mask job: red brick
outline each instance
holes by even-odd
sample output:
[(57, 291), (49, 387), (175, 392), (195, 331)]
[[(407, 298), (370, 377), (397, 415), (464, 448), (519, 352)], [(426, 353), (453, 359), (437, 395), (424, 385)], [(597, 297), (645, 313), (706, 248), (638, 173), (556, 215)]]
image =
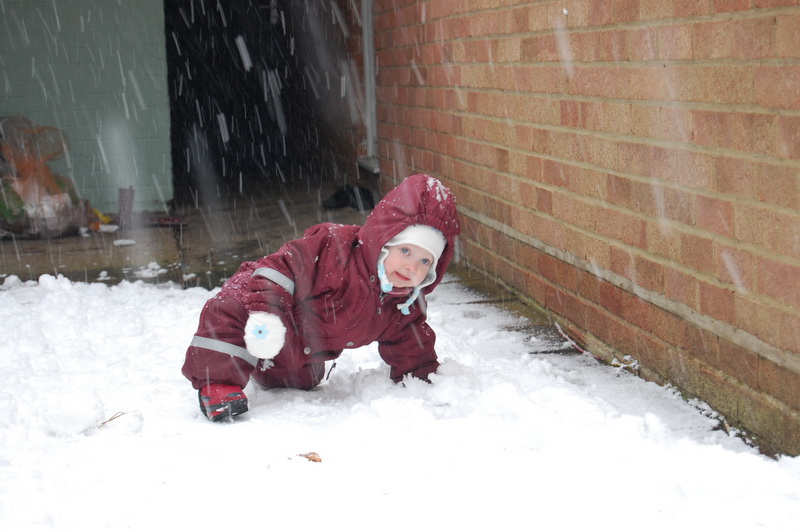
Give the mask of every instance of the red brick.
[(600, 308), (588, 304), (585, 314), (585, 322), (587, 330), (602, 341), (610, 345), (613, 343), (613, 338), (611, 337), (609, 324), (611, 320), (607, 312)]
[(754, 83), (758, 83), (757, 77), (760, 73), (758, 68), (748, 65), (708, 65), (702, 64), (678, 64), (672, 67), (663, 68), (666, 82), (664, 99), (684, 101), (696, 101), (713, 103), (744, 104), (752, 104), (754, 96)]
[(621, 289), (617, 289), (620, 300), (620, 309), (619, 314), (624, 320), (648, 331), (653, 331), (650, 327), (653, 321), (652, 316), (653, 309), (650, 304), (641, 299), (637, 296)]
[(739, 20), (733, 30), (734, 37), (740, 45), (734, 50), (733, 57), (741, 59), (752, 59), (773, 58), (776, 54), (776, 20), (773, 14), (765, 17)]
[(647, 226), (645, 221), (635, 216), (612, 210), (605, 209), (596, 212), (600, 215), (597, 227), (598, 233), (621, 241), (629, 245), (644, 249), (647, 247)]
[(682, 264), (699, 272), (705, 273), (714, 271), (713, 256), (713, 245), (710, 239), (684, 233), (680, 235)]
[(728, 289), (718, 287), (701, 281), (700, 286), (700, 311), (716, 319), (729, 323), (733, 323), (735, 310), (734, 305), (733, 292)]
[(666, 60), (679, 60), (692, 58), (692, 31), (690, 26), (684, 25), (655, 27), (656, 39), (658, 54), (658, 58)]
[(797, 171), (791, 168), (776, 165), (724, 157), (718, 157), (715, 162), (715, 182), (714, 189), (719, 192), (738, 195), (759, 201), (793, 209), (800, 209), (800, 182), (796, 176)]
[(628, 135), (633, 130), (631, 105), (627, 103), (605, 102), (582, 102), (581, 108), (584, 127), (587, 129)]
[(613, 10), (614, 22), (617, 23), (633, 22), (638, 20), (640, 8), (640, 0), (613, 0)]
[[(584, 44), (590, 46), (590, 51), (584, 53), (589, 56), (591, 61), (621, 61), (629, 59), (630, 55), (628, 47), (628, 32), (624, 31), (607, 31), (588, 34), (593, 39)], [(580, 60), (580, 56), (576, 59)]]
[(619, 155), (618, 159), (619, 163), (618, 169), (623, 172), (634, 174), (641, 176), (647, 176), (651, 175), (651, 165), (653, 158), (653, 152), (654, 148), (650, 145), (637, 143), (626, 143), (618, 144), (618, 151)]
[(759, 388), (759, 381), (760, 357), (755, 353), (742, 347), (728, 341), (723, 338), (719, 338), (719, 355), (717, 367), (725, 373), (735, 378), (741, 382), (754, 389)]
[(791, 307), (800, 310), (800, 267), (793, 265), (774, 261), (766, 258), (761, 258), (759, 265), (758, 283), (759, 293), (766, 295)]
[(800, 66), (765, 66), (757, 67), (755, 75), (754, 95), (755, 99), (753, 103), (771, 108), (790, 109), (800, 109), (800, 71)]
[(639, 346), (638, 338), (642, 333), (633, 327), (622, 321), (611, 318), (607, 321), (608, 331), (608, 336), (610, 337), (609, 344), (614, 346), (617, 350), (625, 354), (635, 355), (638, 344)]
[(682, 233), (677, 230), (664, 219), (657, 221), (649, 221), (647, 224), (647, 238), (648, 246), (647, 251), (654, 255), (662, 257), (677, 262), (681, 262), (682, 238)]
[(662, 309), (652, 304), (647, 304), (647, 325), (645, 330), (651, 331), (657, 336), (672, 345), (683, 347), (687, 344), (694, 345), (698, 342), (699, 334), (691, 324), (681, 317), (668, 311)]
[(567, 182), (567, 174), (565, 171), (564, 166), (557, 162), (549, 159), (541, 160), (542, 180), (545, 183), (561, 187), (565, 187)]
[(630, 180), (613, 174), (607, 174), (607, 200), (612, 203), (623, 206), (631, 209), (633, 205), (632, 196), (632, 188), (633, 186)]
[(703, 188), (708, 189), (713, 183), (716, 159), (703, 153), (654, 147), (651, 152), (652, 157), (649, 175), (672, 183), (694, 188)]
[(681, 18), (697, 16), (708, 15), (714, 11), (710, 0), (674, 0), (675, 8), (674, 14), (677, 18)]
[(584, 102), (562, 100), (560, 103), (561, 121), (561, 125), (576, 128), (581, 128), (585, 127), (585, 121), (582, 114), (582, 109), (585, 105)]
[(722, 282), (734, 286), (740, 293), (747, 294), (755, 291), (758, 266), (758, 259), (753, 255), (747, 251), (730, 247), (717, 243), (715, 246), (716, 277)]
[(777, 154), (781, 157), (795, 160), (800, 159), (800, 117), (794, 116), (779, 116), (777, 119), (778, 126), (777, 131)]
[(537, 196), (537, 201), (536, 205), (538, 210), (549, 214), (553, 214), (552, 201), (552, 193), (546, 189), (536, 188)]
[(602, 199), (606, 198), (606, 175), (602, 172), (570, 165), (565, 171), (565, 176), (566, 180), (565, 187), (569, 190), (577, 194), (591, 198)]
[(727, 201), (698, 195), (695, 199), (695, 209), (694, 218), (697, 227), (712, 232), (729, 237), (733, 235), (733, 208), (731, 203)]
[(719, 347), (720, 338), (714, 333), (687, 323), (685, 344), (692, 355), (699, 360), (705, 363), (713, 366), (719, 368), (720, 346)]
[(767, 17), (719, 21), (697, 24), (692, 27), (693, 35), (693, 56), (695, 60), (728, 58), (745, 59), (766, 58), (775, 56), (775, 42), (776, 26), (774, 16)]
[(794, 314), (779, 312), (776, 317), (776, 322), (778, 325), (778, 335), (776, 345), (780, 348), (795, 353), (800, 352), (800, 318)]
[(794, 410), (800, 410), (800, 375), (789, 370), (769, 360), (763, 358), (759, 360), (758, 369), (758, 386), (760, 390), (772, 396), (777, 398)]
[(554, 35), (541, 35), (537, 36), (525, 38), (520, 41), (520, 60), (527, 62), (533, 62), (556, 61), (559, 59), (558, 52), (556, 48), (556, 41)]
[(730, 12), (747, 10), (751, 8), (751, 0), (713, 0), (713, 7), (715, 12)]
[(696, 24), (692, 26), (693, 58), (696, 60), (726, 58), (731, 56), (736, 45), (730, 21), (716, 22), (717, 21)]
[(671, 300), (684, 304), (693, 309), (699, 309), (699, 292), (698, 281), (694, 278), (679, 271), (671, 268), (664, 268), (664, 276), (665, 296)]
[(579, 271), (576, 267), (564, 261), (558, 260), (556, 264), (557, 273), (560, 285), (573, 293), (577, 291), (579, 274), (578, 276)]
[(776, 116), (767, 114), (743, 113), (728, 113), (708, 111), (692, 111), (692, 140), (699, 145), (726, 148), (747, 152), (774, 153)]
[(684, 191), (670, 188), (653, 187), (652, 192), (656, 195), (654, 199), (658, 209), (659, 215), (671, 220), (677, 221), (687, 225), (694, 225), (694, 197)]
[(541, 253), (537, 257), (537, 261), (533, 270), (543, 278), (557, 284), (558, 283), (557, 268), (557, 259), (549, 255)]
[(598, 303), (605, 309), (616, 316), (621, 316), (624, 311), (624, 305), (623, 301), (627, 299), (625, 291), (618, 287), (606, 281), (602, 281), (599, 285), (597, 294), (599, 299)]
[(640, 286), (648, 290), (661, 294), (665, 292), (664, 277), (664, 269), (662, 265), (656, 262), (651, 261), (640, 256), (635, 257), (635, 276), (633, 280)]
[(634, 279), (634, 272), (635, 262), (632, 254), (625, 250), (612, 245), (610, 248), (610, 267), (611, 271), (628, 279)]
[(776, 17), (775, 53), (777, 57), (786, 58), (795, 58), (800, 57), (800, 34), (797, 30), (800, 25), (800, 15), (791, 14), (793, 15), (780, 15)]
[(590, 25), (595, 26), (601, 26), (611, 24), (614, 22), (613, 3), (610, 1), (605, 1), (601, 2), (589, 2), (588, 20)]
[(800, 4), (797, 0), (752, 0), (754, 8), (768, 8), (775, 7), (794, 6)]
[(626, 52), (626, 58), (632, 61), (649, 61), (659, 59), (659, 34), (657, 30), (653, 28), (646, 28), (644, 29), (628, 31), (625, 35), (626, 42), (625, 46)]
[(734, 297), (735, 318), (734, 325), (758, 337), (766, 343), (788, 351), (798, 352), (798, 340), (797, 335), (799, 319), (796, 314), (787, 312), (758, 300), (737, 294)]
[(736, 238), (755, 245), (772, 252), (785, 256), (800, 258), (800, 239), (797, 234), (800, 230), (800, 216), (792, 214), (787, 214), (749, 205), (735, 205), (734, 219), (735, 233)]
[(646, 334), (638, 334), (636, 338), (636, 357), (639, 362), (650, 370), (658, 373), (661, 378), (665, 378), (668, 373), (668, 369), (671, 355), (669, 346), (659, 339)]
[(665, 214), (664, 209), (664, 187), (653, 184), (631, 181), (630, 186), (631, 200), (630, 204), (632, 209), (645, 216), (663, 218)]

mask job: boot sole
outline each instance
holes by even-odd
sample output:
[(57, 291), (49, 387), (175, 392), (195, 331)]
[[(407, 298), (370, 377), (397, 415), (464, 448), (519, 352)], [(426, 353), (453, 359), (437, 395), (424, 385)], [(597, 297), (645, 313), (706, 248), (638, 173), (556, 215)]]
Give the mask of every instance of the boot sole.
[(209, 410), (207, 411), (201, 399), (200, 408), (204, 415), (213, 422), (217, 422), (233, 418), (242, 414), (248, 411), (247, 399), (237, 399), (237, 400), (215, 405), (209, 405)]

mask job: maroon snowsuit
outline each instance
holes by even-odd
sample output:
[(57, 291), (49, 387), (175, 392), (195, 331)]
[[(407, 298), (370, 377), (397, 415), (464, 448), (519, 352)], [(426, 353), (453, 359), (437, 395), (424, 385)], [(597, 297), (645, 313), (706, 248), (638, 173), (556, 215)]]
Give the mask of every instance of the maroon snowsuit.
[[(251, 377), (263, 387), (313, 388), (323, 379), (325, 361), (337, 358), (345, 348), (355, 348), (379, 341), (379, 354), (390, 367), (390, 377), (398, 382), (406, 373), (424, 379), (439, 366), (434, 348), (435, 334), (426, 322), (425, 298), (440, 282), (452, 258), (459, 228), (454, 195), (436, 179), (420, 173), (407, 178), (380, 201), (362, 226), (325, 223), (310, 227), (301, 238), (286, 243), (277, 252), (256, 261), (244, 262), (216, 296), (207, 301), (202, 311), (197, 332), (187, 351), (182, 371), (196, 389), (210, 383), (231, 384), (244, 387)], [(437, 264), (435, 282), (424, 288), (406, 316), (396, 307), (409, 297), (382, 293), (377, 273), (377, 263), (382, 246), (400, 231), (413, 224), (425, 224), (439, 229), (448, 242)], [(244, 329), (250, 312), (272, 312), (280, 317), (286, 329), (284, 346), (271, 362), (257, 359), (245, 348)]]

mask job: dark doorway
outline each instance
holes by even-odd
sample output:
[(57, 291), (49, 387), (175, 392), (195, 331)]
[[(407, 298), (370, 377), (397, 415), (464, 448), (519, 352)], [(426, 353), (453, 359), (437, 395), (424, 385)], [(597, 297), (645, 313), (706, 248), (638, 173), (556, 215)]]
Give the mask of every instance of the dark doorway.
[(314, 187), (351, 183), (357, 178), (357, 146), (361, 139), (361, 84), (347, 49), (360, 30), (350, 11), (330, 2), (273, 0), (164, 0), (171, 121), (171, 138), (175, 199), (178, 204), (208, 205), (237, 196), (253, 197), (296, 185)]

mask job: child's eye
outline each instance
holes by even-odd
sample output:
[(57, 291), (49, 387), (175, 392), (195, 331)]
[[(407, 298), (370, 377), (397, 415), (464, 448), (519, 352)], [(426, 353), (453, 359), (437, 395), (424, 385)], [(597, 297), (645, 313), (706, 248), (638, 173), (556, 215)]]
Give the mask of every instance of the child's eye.
[(402, 254), (407, 255), (410, 253), (410, 249), (406, 247), (401, 247), (400, 250)]
[(423, 265), (430, 265), (431, 261), (429, 259), (425, 258), (424, 257), (421, 261)]

